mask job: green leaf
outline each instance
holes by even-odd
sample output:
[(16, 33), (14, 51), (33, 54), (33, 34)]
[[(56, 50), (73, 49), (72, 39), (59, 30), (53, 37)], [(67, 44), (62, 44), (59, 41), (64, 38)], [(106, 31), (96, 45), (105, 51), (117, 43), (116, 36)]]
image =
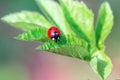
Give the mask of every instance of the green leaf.
[(47, 29), (46, 29), (42, 27), (34, 29), (33, 29), (24, 33), (17, 36), (16, 38), (20, 40), (31, 41), (38, 41), (45, 42), (49, 40), (48, 36), (47, 35)]
[(113, 15), (110, 7), (108, 3), (106, 2), (102, 4), (101, 7), (99, 11), (98, 19), (96, 27), (96, 44), (99, 49), (104, 49), (104, 42), (106, 38), (111, 31), (113, 24)]
[(67, 35), (68, 34), (72, 34), (71, 30), (64, 16), (64, 14), (61, 7), (60, 7), (58, 3), (53, 0), (36, 0), (38, 4), (38, 6), (39, 6), (41, 10), (44, 14), (49, 20), (49, 21), (55, 25), (56, 27), (60, 27), (59, 28), (63, 34)]
[(46, 51), (53, 52), (53, 53), (67, 56), (80, 59), (89, 60), (90, 58), (88, 51), (86, 49), (88, 44), (81, 43), (83, 42), (78, 39), (74, 38), (70, 36), (69, 37), (61, 36), (60, 39), (61, 40), (57, 42), (51, 41), (50, 41), (41, 46), (40, 45), (37, 49)]
[(112, 68), (112, 64), (110, 58), (106, 56), (103, 52), (99, 51), (98, 51), (96, 52), (95, 52), (90, 62), (90, 64), (94, 71), (98, 73), (100, 76), (102, 80), (106, 80), (106, 79), (111, 72)]
[(40, 26), (47, 28), (49, 28), (51, 25), (43, 16), (36, 12), (23, 11), (21, 12), (15, 13), (7, 15), (2, 18), (2, 20), (8, 23), (9, 24), (10, 24), (15, 27), (26, 31), (29, 30), (34, 29), (38, 27), (42, 27)]
[(80, 2), (72, 0), (59, 0), (61, 4), (66, 18), (69, 23), (74, 31), (78, 36), (84, 40), (85, 40), (91, 43), (95, 43), (95, 33), (93, 24), (94, 18), (94, 16), (91, 10), (87, 8), (87, 6), (82, 2)]

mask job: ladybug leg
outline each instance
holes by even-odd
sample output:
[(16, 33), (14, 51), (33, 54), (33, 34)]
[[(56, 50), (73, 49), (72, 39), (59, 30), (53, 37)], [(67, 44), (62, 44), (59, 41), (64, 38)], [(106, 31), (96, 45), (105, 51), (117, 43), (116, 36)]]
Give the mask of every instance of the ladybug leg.
[(58, 41), (60, 38), (60, 36), (58, 36)]
[(60, 37), (58, 33), (57, 32), (53, 32), (55, 33), (52, 33), (53, 37), (51, 39), (56, 42), (60, 39)]
[(54, 38), (50, 38), (54, 41), (57, 42), (59, 40), (57, 39), (53, 37)]
[(54, 37), (50, 38), (54, 41), (55, 41), (55, 38)]

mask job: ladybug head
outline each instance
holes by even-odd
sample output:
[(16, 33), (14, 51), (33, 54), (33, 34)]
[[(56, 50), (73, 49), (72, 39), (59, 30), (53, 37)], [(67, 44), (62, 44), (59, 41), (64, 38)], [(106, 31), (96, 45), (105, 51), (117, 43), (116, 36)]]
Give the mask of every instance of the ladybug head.
[(56, 42), (59, 40), (60, 36), (57, 32), (53, 32), (52, 35), (51, 39), (55, 41)]

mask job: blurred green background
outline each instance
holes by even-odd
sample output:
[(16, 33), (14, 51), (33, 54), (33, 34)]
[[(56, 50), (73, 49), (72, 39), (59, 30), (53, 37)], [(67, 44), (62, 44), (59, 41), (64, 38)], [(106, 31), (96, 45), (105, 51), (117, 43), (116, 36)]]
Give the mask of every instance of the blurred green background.
[[(88, 63), (75, 59), (58, 55), (48, 53), (48, 52), (39, 51), (35, 50), (36, 47), (42, 43), (34, 42), (26, 42), (13, 39), (13, 37), (14, 37), (20, 33), (22, 33), (21, 31), (17, 29), (12, 27), (7, 24), (0, 21), (0, 80), (55, 80), (99, 80), (99, 78), (92, 70), (88, 64)], [(107, 0), (110, 4), (113, 11), (114, 17), (114, 26), (111, 33), (107, 39), (106, 42), (106, 52), (108, 56), (112, 59), (114, 66), (113, 70), (111, 74), (108, 79), (109, 80), (113, 80), (120, 79), (120, 33), (120, 0)], [(18, 12), (23, 10), (36, 11), (40, 11), (35, 2), (35, 0), (0, 0), (0, 17), (1, 17), (10, 13)], [(92, 9), (95, 14), (95, 22), (97, 17), (99, 7), (102, 2), (107, 1), (105, 0), (83, 0), (87, 5), (90, 9)], [(52, 76), (55, 77), (56, 75), (56, 70), (58, 74), (59, 72), (59, 77), (62, 77), (58, 79), (58, 77), (53, 79), (50, 79), (52, 77), (48, 77), (49, 79), (45, 78), (42, 78), (42, 77), (50, 74), (54, 74), (50, 76)], [(48, 70), (45, 72), (46, 68)], [(49, 70), (51, 69), (52, 71)], [(65, 71), (66, 69), (66, 73)]]

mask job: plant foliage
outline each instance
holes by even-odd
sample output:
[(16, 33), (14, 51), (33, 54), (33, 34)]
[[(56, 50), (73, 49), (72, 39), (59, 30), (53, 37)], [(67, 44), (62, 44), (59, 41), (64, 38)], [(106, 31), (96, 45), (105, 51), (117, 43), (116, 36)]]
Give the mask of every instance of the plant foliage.
[[(36, 41), (43, 42), (44, 44), (39, 46), (37, 49), (51, 52), (75, 58), (84, 60), (89, 62), (94, 71), (100, 76), (102, 80), (106, 80), (112, 69), (112, 64), (110, 58), (104, 53), (105, 47), (104, 42), (108, 35), (111, 31), (113, 24), (113, 15), (110, 7), (108, 2), (104, 2), (101, 6), (100, 8), (96, 26), (95, 30), (94, 27), (94, 15), (92, 11), (88, 8), (84, 2), (82, 2), (71, 0), (59, 0), (59, 3), (54, 0), (36, 0), (37, 3), (44, 16), (40, 13), (36, 12), (24, 11), (7, 15), (1, 18), (4, 22), (6, 22), (11, 25), (15, 27), (25, 31), (25, 32), (17, 36), (16, 39), (28, 41)], [(47, 30), (52, 26), (55, 26), (59, 28), (61, 33), (60, 40), (57, 42), (52, 41), (48, 36), (47, 34)]]

